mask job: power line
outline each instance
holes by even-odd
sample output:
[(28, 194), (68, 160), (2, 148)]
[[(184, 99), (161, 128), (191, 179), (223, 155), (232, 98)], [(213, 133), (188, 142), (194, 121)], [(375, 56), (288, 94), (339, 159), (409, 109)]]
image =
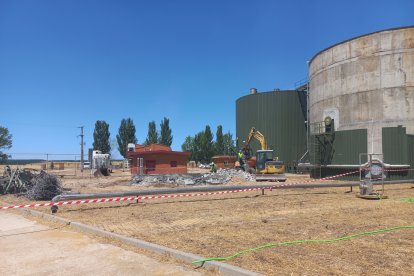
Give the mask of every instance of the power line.
[(81, 161), (80, 165), (81, 167), (81, 171), (83, 174), (84, 160), (84, 144), (83, 140), (84, 136), (83, 131), (84, 126), (81, 126), (77, 128), (80, 128), (81, 134), (79, 135), (81, 138), (81, 144), (80, 142), (81, 148)]

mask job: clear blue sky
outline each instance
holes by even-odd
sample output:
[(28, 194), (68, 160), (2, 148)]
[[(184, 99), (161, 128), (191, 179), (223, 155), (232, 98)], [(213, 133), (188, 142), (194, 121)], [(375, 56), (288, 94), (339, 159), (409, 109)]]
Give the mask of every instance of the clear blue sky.
[(169, 118), (173, 136), (173, 150), (180, 150), (185, 137), (201, 131), (208, 124), (215, 133), (217, 125), (222, 124), (225, 132), (230, 131), (235, 137), (235, 101), (255, 86), (260, 91), (268, 91), (277, 88), (286, 89), (293, 88), (295, 82), (306, 77), (306, 64), (318, 51), (349, 38), (387, 28), (414, 25), (414, 0), (364, 1), (260, 1), (193, 0), (185, 1), (132, 1), (112, 0), (30, 1), (0, 0), (0, 125), (8, 128), (13, 135), (13, 148), (8, 152), (49, 153), (79, 153), (79, 126), (85, 126), (86, 149), (92, 146), (95, 120), (106, 120), (110, 125), (111, 139), (115, 138), (122, 118), (131, 117), (136, 125), (138, 142), (145, 141), (149, 121), (155, 120), (158, 126), (163, 117)]

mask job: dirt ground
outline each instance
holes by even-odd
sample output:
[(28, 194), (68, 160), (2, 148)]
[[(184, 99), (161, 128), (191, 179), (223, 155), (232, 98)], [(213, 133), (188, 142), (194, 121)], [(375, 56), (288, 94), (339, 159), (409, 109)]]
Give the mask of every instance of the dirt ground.
[[(371, 231), (388, 227), (407, 225), (414, 225), (414, 203), (400, 201), (404, 198), (414, 198), (414, 190), (411, 184), (385, 186), (385, 193), (390, 198), (382, 200), (364, 200), (356, 197), (357, 188), (352, 192), (347, 188), (290, 189), (267, 191), (264, 196), (259, 192), (252, 192), (195, 198), (177, 199), (149, 200), (138, 203), (117, 203), (59, 207), (57, 215), (97, 226), (108, 231), (130, 236), (158, 244), (207, 257), (225, 257), (242, 250), (270, 243), (307, 239), (330, 239), (365, 231)], [(279, 246), (259, 250), (241, 255), (225, 262), (268, 275), (373, 275), (414, 275), (414, 229), (402, 229), (391, 232), (359, 237), (334, 243), (311, 243)], [(139, 189), (153, 189), (154, 187), (128, 186), (129, 177), (126, 172), (106, 178), (73, 179), (63, 178), (64, 185), (80, 192), (96, 192)], [(289, 175), (288, 183), (307, 181), (307, 176)], [(22, 203), (27, 200), (6, 196), (0, 199)], [(237, 179), (232, 185), (249, 184)], [(42, 211), (50, 212), (49, 208), (37, 209)]]

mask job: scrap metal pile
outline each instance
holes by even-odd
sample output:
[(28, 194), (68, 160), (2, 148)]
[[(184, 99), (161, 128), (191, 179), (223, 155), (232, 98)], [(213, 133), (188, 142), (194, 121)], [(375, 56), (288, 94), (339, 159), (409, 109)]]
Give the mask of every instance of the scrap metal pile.
[(3, 176), (0, 176), (0, 194), (13, 194), (22, 195), (35, 200), (51, 200), (55, 196), (59, 194), (63, 191), (60, 181), (56, 175), (49, 174), (44, 171), (38, 172), (34, 170), (16, 168), (15, 170), (8, 166), (5, 166)]
[(208, 184), (212, 185), (219, 184), (226, 184), (235, 177), (237, 177), (245, 181), (255, 181), (254, 176), (246, 172), (233, 169), (221, 169), (214, 173), (198, 174), (174, 174), (152, 175), (138, 175), (133, 178), (130, 183), (133, 185), (139, 184), (140, 185), (166, 184), (187, 185), (203, 185)]

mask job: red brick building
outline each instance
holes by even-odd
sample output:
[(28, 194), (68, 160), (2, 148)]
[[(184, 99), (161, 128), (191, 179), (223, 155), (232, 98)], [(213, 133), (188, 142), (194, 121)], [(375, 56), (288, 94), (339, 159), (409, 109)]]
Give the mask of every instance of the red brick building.
[(187, 166), (188, 156), (192, 153), (188, 152), (182, 152), (172, 151), (170, 147), (164, 145), (156, 144), (151, 144), (147, 146), (136, 144), (134, 148), (129, 147), (127, 155), (128, 159), (130, 159), (130, 166), (132, 174), (160, 174), (187, 173)]
[(235, 166), (235, 162), (237, 161), (237, 157), (235, 156), (213, 156), (212, 159), (212, 161), (216, 164), (218, 168), (227, 169), (234, 168)]

